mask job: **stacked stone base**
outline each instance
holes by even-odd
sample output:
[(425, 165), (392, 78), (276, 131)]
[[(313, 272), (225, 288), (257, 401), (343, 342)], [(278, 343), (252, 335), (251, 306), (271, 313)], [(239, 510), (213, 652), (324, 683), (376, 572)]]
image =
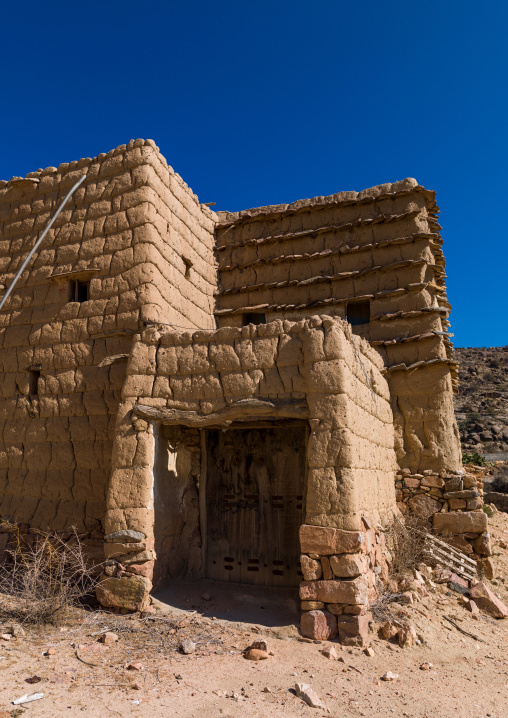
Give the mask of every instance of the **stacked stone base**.
[(300, 585), (300, 593), (302, 613), (301, 631), (304, 636), (316, 640), (330, 640), (338, 636), (339, 641), (345, 645), (364, 646), (368, 641), (368, 628), (372, 616), (369, 611), (369, 604), (377, 598), (376, 577), (388, 580), (388, 568), (385, 556), (386, 551), (384, 534), (375, 528), (366, 517), (362, 522), (362, 531), (349, 531), (327, 527), (304, 525), (300, 528), (301, 564), (304, 580)]
[(104, 571), (96, 588), (96, 594), (101, 605), (121, 612), (142, 611), (149, 605), (155, 558), (154, 539), (147, 538), (143, 532), (129, 530), (122, 530), (105, 536), (104, 552), (106, 557)]
[(450, 543), (477, 561), (481, 566), (492, 553), (487, 517), (483, 510), (483, 482), (473, 474), (459, 472), (453, 473), (425, 471), (421, 474), (411, 473), (409, 469), (405, 469), (396, 476), (396, 495), (398, 507), (403, 515), (415, 515), (432, 522), (434, 532), (438, 535), (448, 536)]

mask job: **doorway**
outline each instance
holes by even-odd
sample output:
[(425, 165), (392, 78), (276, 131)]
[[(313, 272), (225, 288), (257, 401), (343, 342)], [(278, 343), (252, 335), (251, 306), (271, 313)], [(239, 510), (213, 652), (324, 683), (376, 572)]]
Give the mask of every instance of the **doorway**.
[(304, 521), (307, 427), (302, 423), (264, 428), (213, 430), (207, 431), (206, 522), (207, 549), (206, 576), (211, 579), (249, 584), (296, 587), (302, 579), (300, 566), (299, 529)]

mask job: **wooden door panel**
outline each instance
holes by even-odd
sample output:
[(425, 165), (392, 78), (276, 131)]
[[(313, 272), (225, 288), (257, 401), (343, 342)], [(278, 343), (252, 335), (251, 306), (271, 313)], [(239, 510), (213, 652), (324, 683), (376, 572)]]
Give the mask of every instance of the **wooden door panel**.
[(207, 574), (209, 578), (266, 585), (296, 586), (302, 578), (299, 568), (299, 528), (304, 519), (304, 504), (306, 430), (303, 425), (276, 428), (218, 431), (209, 431), (207, 443)]

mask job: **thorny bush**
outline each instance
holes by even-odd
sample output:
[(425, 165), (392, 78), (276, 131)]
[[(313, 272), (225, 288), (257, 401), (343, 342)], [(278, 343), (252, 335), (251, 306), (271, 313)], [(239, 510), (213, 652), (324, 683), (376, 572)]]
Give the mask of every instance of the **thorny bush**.
[(7, 557), (0, 564), (0, 619), (37, 624), (56, 623), (67, 608), (81, 604), (85, 598), (91, 594), (97, 583), (97, 567), (91, 568), (87, 565), (86, 557), (81, 539), (75, 529), (71, 529), (63, 536), (53, 532), (32, 529), (29, 534), (23, 534), (17, 525), (6, 522), (0, 522), (0, 531), (10, 533), (10, 542), (5, 552)]

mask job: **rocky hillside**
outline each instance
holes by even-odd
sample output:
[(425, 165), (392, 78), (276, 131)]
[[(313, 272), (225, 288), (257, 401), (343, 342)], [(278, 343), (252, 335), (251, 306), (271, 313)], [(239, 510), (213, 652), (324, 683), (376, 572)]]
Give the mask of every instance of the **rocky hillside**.
[(460, 431), (464, 451), (486, 454), (508, 454), (508, 346), (503, 347), (477, 348), (455, 348), (455, 356), (459, 363), (459, 392), (455, 399), (456, 416)]

